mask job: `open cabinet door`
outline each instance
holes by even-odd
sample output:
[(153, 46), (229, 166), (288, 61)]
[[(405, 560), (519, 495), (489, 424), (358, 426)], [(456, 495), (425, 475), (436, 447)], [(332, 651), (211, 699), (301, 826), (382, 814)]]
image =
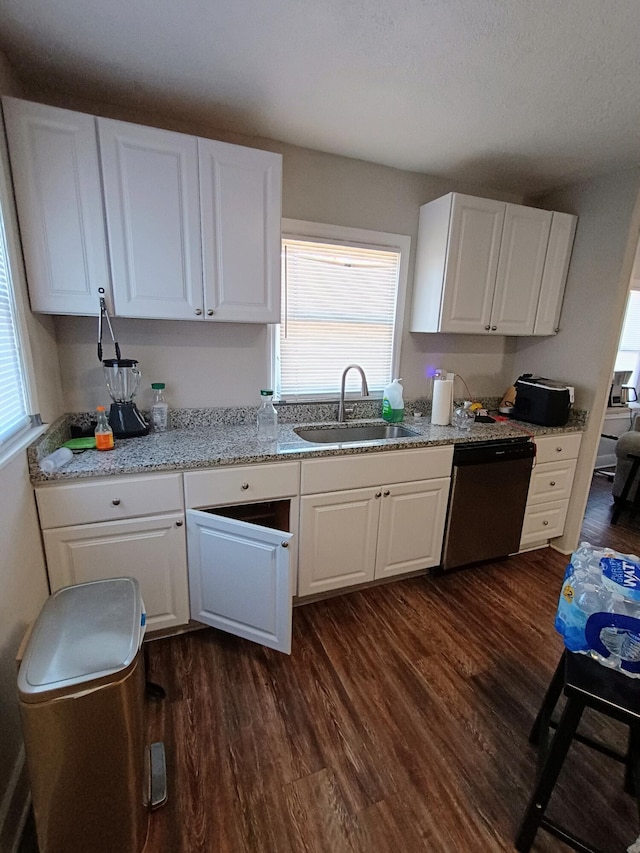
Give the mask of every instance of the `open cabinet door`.
[(291, 650), (292, 602), (288, 543), (293, 534), (197, 510), (186, 511), (191, 618), (210, 626), (289, 654)]

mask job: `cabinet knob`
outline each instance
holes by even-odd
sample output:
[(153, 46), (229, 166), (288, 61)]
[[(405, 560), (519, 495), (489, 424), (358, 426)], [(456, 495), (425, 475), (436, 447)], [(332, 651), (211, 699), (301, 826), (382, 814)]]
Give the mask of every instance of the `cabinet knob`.
[(556, 452), (562, 452), (563, 448), (560, 446), (558, 447), (556, 447)]
[(491, 325), (485, 325), (485, 330), (489, 331), (491, 327), (489, 326)]
[(556, 482), (554, 481), (550, 481), (550, 485), (551, 487), (555, 487), (556, 486)]
[(494, 325), (490, 328), (494, 331), (496, 331), (498, 326)]
[(375, 492), (375, 498), (378, 499), (382, 496), (382, 494), (381, 492), (377, 492), (376, 494)]
[(383, 494), (385, 497), (390, 495), (390, 491), (389, 490), (385, 490), (383, 493)]
[(249, 488), (249, 484), (247, 483), (242, 483), (241, 488), (243, 490), (248, 490)]
[(281, 543), (281, 547), (286, 548), (290, 547), (288, 541), (282, 541)]
[(203, 314), (202, 309), (198, 309), (200, 308), (196, 309), (195, 310), (195, 314), (199, 316)]
[(183, 521), (181, 520), (177, 520), (176, 523), (176, 527), (180, 527), (183, 526)]
[(544, 520), (543, 522), (543, 526), (548, 526), (549, 523), (548, 520)]
[(115, 506), (119, 506), (121, 502), (121, 500), (117, 498), (112, 500), (112, 505)]
[(214, 310), (212, 309), (208, 309), (206, 313), (207, 313), (208, 316), (213, 316), (214, 314)]

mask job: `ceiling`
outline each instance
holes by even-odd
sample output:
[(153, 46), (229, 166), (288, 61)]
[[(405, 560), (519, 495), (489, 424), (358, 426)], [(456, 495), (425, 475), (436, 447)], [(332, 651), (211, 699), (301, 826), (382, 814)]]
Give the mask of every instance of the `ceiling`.
[(174, 115), (194, 116), (224, 131), (264, 137), (368, 161), (528, 195), (640, 162), (640, 1), (629, 0), (224, 0), (2, 0), (0, 7), (0, 48), (30, 91), (56, 91), (96, 101), (172, 109)]

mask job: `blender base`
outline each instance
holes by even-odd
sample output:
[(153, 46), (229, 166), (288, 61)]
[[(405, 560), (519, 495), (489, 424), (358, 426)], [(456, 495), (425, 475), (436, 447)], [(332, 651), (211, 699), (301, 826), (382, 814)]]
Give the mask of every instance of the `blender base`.
[(113, 432), (115, 438), (125, 438), (145, 436), (149, 434), (149, 426), (140, 413), (135, 404), (131, 401), (125, 402), (115, 402), (111, 404), (108, 420)]

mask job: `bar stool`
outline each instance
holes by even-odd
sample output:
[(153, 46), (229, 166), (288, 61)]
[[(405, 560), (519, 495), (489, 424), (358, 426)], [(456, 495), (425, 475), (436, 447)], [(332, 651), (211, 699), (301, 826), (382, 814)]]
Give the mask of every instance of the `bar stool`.
[[(552, 679), (530, 733), (530, 742), (539, 747), (537, 780), (516, 838), (515, 847), (521, 853), (528, 853), (533, 843), (537, 830), (541, 828), (558, 838), (573, 849), (587, 853), (600, 853), (595, 848), (545, 816), (545, 811), (572, 741), (577, 740), (610, 757), (625, 763), (625, 790), (630, 793), (640, 792), (640, 679), (631, 678), (615, 670), (609, 669), (588, 656), (565, 650)], [(591, 708), (629, 726), (628, 749), (624, 755), (576, 732), (585, 707)], [(552, 713), (563, 691), (566, 697), (566, 702), (557, 727), (551, 720)], [(547, 745), (550, 726), (557, 730), (548, 749)]]

